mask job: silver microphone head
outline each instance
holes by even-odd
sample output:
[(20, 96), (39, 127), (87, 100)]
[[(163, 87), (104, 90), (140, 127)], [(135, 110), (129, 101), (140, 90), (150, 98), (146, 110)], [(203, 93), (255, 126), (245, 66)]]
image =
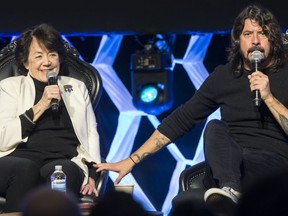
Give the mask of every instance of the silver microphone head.
[(57, 73), (53, 71), (49, 71), (46, 75), (46, 77), (49, 81), (49, 78), (56, 78), (57, 77)]
[(251, 59), (252, 62), (261, 62), (263, 60), (264, 56), (262, 52), (258, 50), (256, 50), (252, 52)]

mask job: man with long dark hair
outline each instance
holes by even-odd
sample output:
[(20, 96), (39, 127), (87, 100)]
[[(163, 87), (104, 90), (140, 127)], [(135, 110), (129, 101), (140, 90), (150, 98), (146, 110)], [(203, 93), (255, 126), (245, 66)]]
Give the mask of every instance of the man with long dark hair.
[[(241, 11), (235, 20), (231, 35), (231, 45), (228, 50), (229, 56), (227, 64), (216, 67), (199, 89), (186, 103), (178, 108), (166, 118), (162, 122), (147, 141), (129, 157), (116, 163), (97, 164), (98, 170), (110, 170), (118, 172), (120, 176), (114, 181), (117, 183), (138, 163), (150, 155), (155, 153), (190, 130), (197, 124), (205, 120), (211, 114), (219, 108), (221, 113), (221, 120), (212, 120), (207, 124), (204, 135), (204, 151), (207, 168), (206, 184), (208, 189), (203, 198), (207, 202), (217, 201), (222, 199), (233, 203), (237, 203), (245, 186), (256, 180), (288, 167), (288, 120), (288, 88), (287, 83), (288, 75), (287, 52), (282, 40), (282, 31), (274, 15), (268, 10), (258, 5), (249, 5)], [(259, 97), (256, 105), (254, 97)]]

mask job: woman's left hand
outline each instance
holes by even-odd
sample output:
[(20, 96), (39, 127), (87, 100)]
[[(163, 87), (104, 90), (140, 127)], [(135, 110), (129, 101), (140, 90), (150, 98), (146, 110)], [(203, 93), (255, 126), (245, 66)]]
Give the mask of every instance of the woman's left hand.
[(96, 191), (95, 182), (92, 178), (89, 177), (88, 183), (86, 185), (82, 186), (80, 192), (83, 195), (87, 195), (85, 194), (92, 195), (94, 194), (97, 198), (98, 196), (99, 195), (97, 189)]

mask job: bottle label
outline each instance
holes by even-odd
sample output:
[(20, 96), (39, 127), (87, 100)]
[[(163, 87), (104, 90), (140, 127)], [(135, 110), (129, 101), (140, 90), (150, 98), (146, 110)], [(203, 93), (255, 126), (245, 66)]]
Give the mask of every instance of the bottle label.
[(66, 192), (66, 185), (65, 180), (59, 180), (57, 181), (52, 181), (51, 186), (52, 190), (58, 190), (56, 191)]

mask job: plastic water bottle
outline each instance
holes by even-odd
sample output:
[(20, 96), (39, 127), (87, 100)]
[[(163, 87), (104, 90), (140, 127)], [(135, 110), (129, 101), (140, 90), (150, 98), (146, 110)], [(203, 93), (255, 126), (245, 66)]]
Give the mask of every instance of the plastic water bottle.
[(52, 173), (51, 178), (51, 189), (54, 190), (60, 191), (62, 192), (66, 192), (66, 176), (62, 169), (62, 165), (56, 165), (55, 167), (55, 171)]

